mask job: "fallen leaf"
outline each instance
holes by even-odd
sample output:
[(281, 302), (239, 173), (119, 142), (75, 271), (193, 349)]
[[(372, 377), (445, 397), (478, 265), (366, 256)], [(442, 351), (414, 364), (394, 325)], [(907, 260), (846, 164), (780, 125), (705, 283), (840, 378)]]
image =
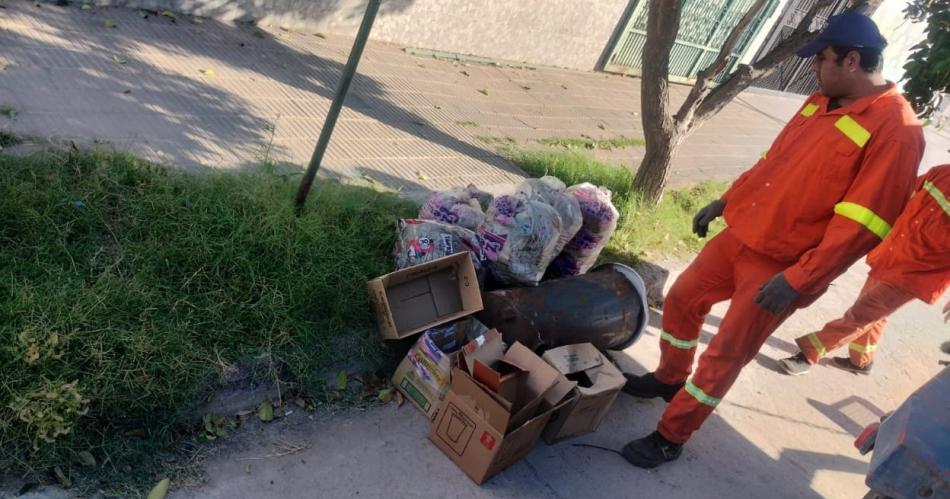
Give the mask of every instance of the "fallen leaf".
[(362, 178), (372, 184), (378, 184), (378, 182), (376, 180), (369, 176), (363, 173)]
[(92, 8), (93, 7), (89, 4), (84, 4), (80, 7), (82, 11), (83, 10), (91, 10)]
[(195, 16), (191, 18), (191, 22), (194, 24), (198, 25), (203, 24), (204, 20), (203, 18), (196, 16)]
[(424, 174), (420, 171), (417, 171), (416, 174), (417, 178), (422, 181), (426, 181), (429, 180), (429, 177)]
[(205, 75), (209, 77), (214, 77), (215, 75), (215, 73), (213, 69), (201, 69), (200, 71)]
[(115, 22), (107, 19), (107, 20), (104, 21), (104, 26), (107, 28), (116, 28), (117, 26)]
[(71, 487), (71, 481), (58, 466), (54, 466), (54, 473), (58, 482), (65, 488)]
[(142, 19), (148, 18), (149, 14), (149, 13), (143, 10), (140, 10), (136, 13), (140, 16), (138, 17), (144, 18)]
[(397, 407), (401, 407), (405, 403), (405, 399), (402, 393), (396, 390), (395, 395), (397, 402)]
[(127, 64), (127, 60), (117, 55), (113, 54), (112, 57), (113, 61), (118, 64), (123, 65)]
[(5, 60), (1, 59), (0, 60), (0, 71), (4, 70), (8, 67), (8, 63)]
[(347, 371), (342, 371), (337, 375), (336, 382), (336, 391), (342, 391), (346, 390), (348, 384), (349, 378)]
[(77, 453), (77, 459), (79, 462), (81, 464), (88, 467), (96, 467), (97, 463), (95, 457), (88, 451), (81, 451)]
[(270, 401), (265, 400), (259, 405), (258, 412), (259, 419), (263, 422), (268, 422), (274, 420), (274, 409)]
[(303, 398), (297, 397), (294, 401), (297, 406), (303, 409), (307, 408), (306, 402)]
[(157, 483), (151, 490), (148, 495), (146, 499), (163, 499), (166, 497), (170, 484), (170, 479), (164, 478)]
[(483, 95), (487, 96), (489, 95), (487, 89), (478, 89), (478, 92), (483, 94)]
[(245, 472), (246, 474), (250, 474), (252, 469), (252, 465), (250, 463), (246, 463), (245, 466)]
[(600, 124), (598, 124), (598, 128), (602, 130), (606, 130), (606, 126), (602, 123)]
[(464, 70), (462, 71), (460, 71), (460, 73), (468, 77), (471, 75), (466, 71)]
[(323, 33), (317, 32), (319, 33), (314, 33), (314, 36), (322, 39), (326, 39), (328, 37)]
[(164, 17), (166, 17), (172, 20), (176, 20), (178, 18), (177, 17), (173, 12), (169, 10), (164, 10), (166, 11), (162, 11), (160, 15)]
[(531, 89), (531, 87), (526, 85), (522, 85), (521, 88), (526, 91), (532, 90)]
[(132, 91), (129, 89), (127, 89), (123, 91), (123, 94), (131, 94)]
[(385, 403), (389, 403), (393, 398), (393, 388), (387, 388), (379, 391), (378, 396), (379, 400)]
[(562, 84), (561, 83), (561, 88), (565, 90), (568, 90), (568, 87), (566, 85)]

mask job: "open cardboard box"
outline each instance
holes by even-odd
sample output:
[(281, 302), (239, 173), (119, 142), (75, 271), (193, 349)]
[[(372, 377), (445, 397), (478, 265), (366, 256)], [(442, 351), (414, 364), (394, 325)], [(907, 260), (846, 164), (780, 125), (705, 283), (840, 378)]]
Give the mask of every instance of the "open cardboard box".
[(577, 397), (554, 413), (542, 436), (548, 444), (596, 431), (623, 387), (626, 381), (621, 371), (614, 366), (596, 347), (589, 343), (563, 346), (546, 351), (541, 357), (559, 371), (566, 379), (577, 383)]
[[(467, 361), (459, 360), (458, 366), (453, 370), (451, 386), (432, 425), (429, 438), (475, 482), (481, 484), (529, 453), (555, 411), (576, 399), (575, 386), (529, 349), (516, 342), (500, 359), (479, 359), (471, 364), (480, 364), (489, 370), (504, 364), (504, 370), (494, 372), (502, 383), (513, 383), (511, 400), (478, 381), (469, 369)], [(479, 377), (484, 378), (481, 367)], [(492, 373), (483, 373), (492, 378)]]
[(495, 356), (494, 351), (503, 352), (503, 344), (501, 336), (496, 330), (487, 330), (472, 316), (445, 326), (424, 331), (397, 368), (392, 378), (392, 384), (414, 405), (430, 418), (434, 418), (440, 403), (449, 389), (451, 372), (457, 361), (458, 354), (463, 351), (470, 359), (475, 357), (484, 351), (489, 356)]
[(482, 300), (474, 266), (468, 253), (463, 252), (391, 273), (371, 280), (367, 284), (382, 337), (386, 339), (402, 339), (435, 326), (478, 312), (483, 308)]

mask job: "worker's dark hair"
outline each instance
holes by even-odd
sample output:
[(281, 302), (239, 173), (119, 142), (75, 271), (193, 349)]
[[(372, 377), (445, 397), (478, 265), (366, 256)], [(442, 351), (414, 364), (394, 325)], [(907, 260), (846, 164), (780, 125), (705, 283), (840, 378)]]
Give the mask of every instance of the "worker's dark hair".
[(840, 66), (850, 52), (857, 52), (860, 57), (860, 65), (863, 70), (868, 73), (873, 73), (882, 69), (883, 63), (883, 56), (882, 52), (874, 48), (862, 47), (856, 47), (836, 45), (832, 45), (831, 48), (837, 54), (836, 63)]

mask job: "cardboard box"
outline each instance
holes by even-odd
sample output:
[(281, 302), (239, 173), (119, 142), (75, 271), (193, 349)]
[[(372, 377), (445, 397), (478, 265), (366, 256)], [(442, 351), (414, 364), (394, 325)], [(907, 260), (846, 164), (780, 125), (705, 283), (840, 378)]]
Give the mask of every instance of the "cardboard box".
[[(518, 374), (513, 400), (506, 399), (475, 379), (461, 359), (452, 373), (451, 386), (432, 425), (429, 438), (438, 447), (474, 481), (480, 484), (528, 454), (540, 437), (552, 414), (574, 400), (574, 383), (568, 381), (543, 360), (521, 344), (515, 342), (500, 360), (517, 369)], [(480, 364), (492, 370), (492, 364), (479, 360)]]
[[(449, 325), (424, 331), (397, 368), (392, 378), (392, 384), (414, 405), (431, 419), (435, 417), (439, 405), (449, 388), (451, 372), (456, 363), (459, 351), (465, 351), (470, 356), (474, 357), (480, 349), (503, 351), (501, 335), (495, 330), (488, 330), (473, 318), (467, 318)], [(460, 349), (457, 345), (463, 345)]]
[(397, 271), (372, 280), (367, 284), (382, 337), (386, 339), (401, 339), (425, 330), (480, 311), (483, 307), (474, 266), (468, 253), (462, 252), (423, 264)]
[(543, 435), (545, 441), (550, 444), (569, 438), (596, 431), (626, 382), (622, 372), (608, 359), (590, 343), (565, 346), (549, 350), (543, 354), (543, 358), (569, 380), (576, 382), (578, 397), (571, 403), (565, 405), (553, 415)]

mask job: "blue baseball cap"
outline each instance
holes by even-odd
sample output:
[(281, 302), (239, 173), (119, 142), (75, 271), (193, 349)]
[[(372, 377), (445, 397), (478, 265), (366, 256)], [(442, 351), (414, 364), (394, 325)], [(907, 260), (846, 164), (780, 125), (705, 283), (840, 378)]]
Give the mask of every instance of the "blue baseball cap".
[(876, 24), (867, 16), (851, 12), (846, 12), (830, 18), (827, 25), (820, 33), (815, 40), (801, 48), (796, 53), (799, 57), (808, 58), (816, 55), (827, 47), (834, 45), (861, 48), (869, 48), (882, 51), (888, 43), (880, 33)]

